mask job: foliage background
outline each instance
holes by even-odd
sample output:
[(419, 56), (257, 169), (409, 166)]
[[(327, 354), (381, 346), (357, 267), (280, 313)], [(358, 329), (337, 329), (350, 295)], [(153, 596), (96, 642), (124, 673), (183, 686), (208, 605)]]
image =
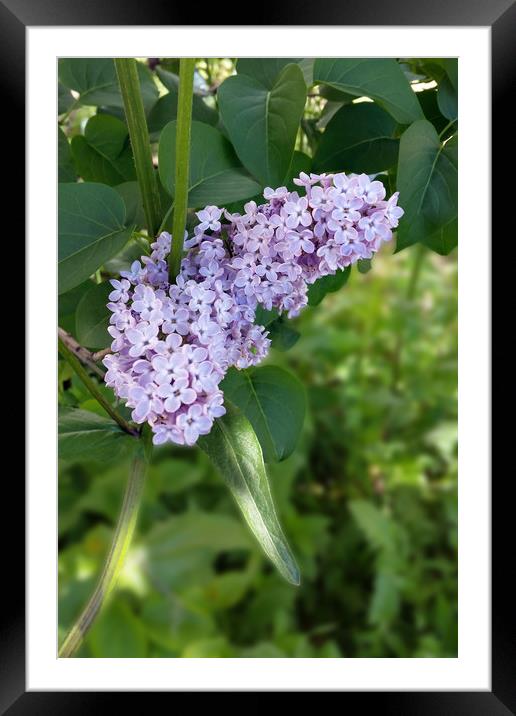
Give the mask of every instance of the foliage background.
[[(287, 352), (278, 340), (267, 362), (289, 368), (306, 386), (309, 407), (303, 434), (292, 457), (268, 468), (279, 517), (300, 564), (303, 581), (298, 589), (285, 583), (263, 557), (239, 515), (230, 495), (202, 451), (169, 446), (156, 449), (147, 482), (137, 536), (128, 556), (116, 594), (98, 620), (78, 655), (86, 657), (451, 657), (457, 654), (457, 429), (457, 252), (441, 257), (420, 245), (395, 255), (390, 246), (380, 252), (370, 273), (354, 269), (346, 286), (289, 324), (301, 336)], [(112, 537), (129, 464), (117, 454), (110, 459), (59, 460), (59, 624), (61, 640), (91, 591)], [(69, 368), (59, 362), (60, 403), (103, 413)], [(66, 139), (84, 135), (86, 122), (98, 109), (71, 104), (60, 113), (60, 125)], [(201, 91), (217, 84), (233, 71), (232, 60), (199, 62), (197, 78)], [(314, 126), (332, 100), (317, 96), (308, 99), (303, 121)], [(132, 246), (110, 262), (107, 271), (120, 271), (138, 247)], [(75, 316), (62, 300), (60, 323), (76, 334)], [(309, 129), (298, 136), (298, 148), (311, 155)], [(160, 65), (173, 73), (174, 60)]]

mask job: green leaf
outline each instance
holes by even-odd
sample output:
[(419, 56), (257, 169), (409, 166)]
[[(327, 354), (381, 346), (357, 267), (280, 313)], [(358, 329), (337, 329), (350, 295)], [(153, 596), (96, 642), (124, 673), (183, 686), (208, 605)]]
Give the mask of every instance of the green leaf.
[(88, 291), (92, 284), (91, 280), (87, 280), (69, 291), (58, 296), (58, 318), (59, 326), (73, 335), (76, 336), (75, 317), (77, 306), (85, 292)]
[[(248, 176), (241, 166), (230, 144), (217, 129), (205, 124), (193, 121), (192, 125), (191, 140), (189, 195), (188, 203), (190, 207), (197, 207), (209, 204), (223, 204), (254, 196), (260, 191), (260, 186)], [(162, 131), (159, 146), (159, 170), (161, 182), (166, 190), (173, 198), (175, 191), (176, 121), (168, 124)]]
[(306, 407), (306, 396), (303, 386), (295, 376), (282, 368), (273, 365), (243, 370), (230, 369), (222, 382), (221, 387), (228, 399), (242, 411), (250, 422), (260, 442), (266, 462), (276, 462), (284, 460), (292, 454), (298, 441), (303, 424)]
[(273, 86), (269, 88), (255, 79), (242, 75), (232, 76), (225, 80), (219, 88), (217, 95), (222, 119), (235, 149), (244, 166), (264, 185), (277, 186), (285, 181), (291, 163), (296, 138), (306, 99), (306, 86), (300, 66), (291, 63), (281, 71)]
[[(148, 117), (148, 126), (150, 135), (153, 140), (157, 140), (162, 129), (170, 122), (176, 120), (177, 114), (178, 92), (176, 87), (165, 95), (161, 97), (152, 109)], [(201, 122), (214, 126), (218, 123), (218, 115), (217, 111), (207, 105), (205, 101), (199, 96), (194, 94), (192, 104), (192, 119)]]
[(58, 116), (66, 113), (74, 103), (74, 99), (70, 91), (60, 82), (58, 82)]
[(70, 144), (62, 129), (58, 126), (58, 181), (62, 183), (76, 181), (76, 173), (73, 165)]
[(198, 444), (209, 456), (225, 480), (248, 524), (264, 551), (275, 565), (282, 576), (292, 584), (298, 585), (300, 581), (299, 570), (280, 527), (275, 511), (259, 442), (247, 418), (240, 411), (226, 403), (227, 412), (225, 416), (216, 420), (211, 432), (200, 439)]
[(425, 243), (435, 241), (434, 235), (448, 227), (448, 237), (442, 240), (443, 247), (451, 249), (457, 242), (454, 220), (457, 216), (458, 208), (457, 202), (458, 148), (456, 135), (443, 144), (440, 140), (434, 126), (424, 119), (415, 123), (405, 131), (401, 138), (397, 178), (397, 187), (400, 193), (399, 205), (406, 211), (400, 222), (397, 237), (397, 251), (418, 242)]
[(131, 231), (125, 227), (125, 208), (122, 200), (115, 190), (102, 184), (84, 183), (60, 184), (58, 192), (58, 259), (59, 293), (64, 293), (78, 285), (90, 276), (106, 261), (120, 251), (129, 238)]
[(92, 628), (87, 640), (93, 657), (118, 658), (143, 658), (147, 656), (147, 639), (144, 625), (133, 613), (128, 605), (118, 599), (111, 602), (103, 612)]
[(135, 168), (126, 125), (118, 119), (106, 114), (102, 114), (91, 117), (86, 124), (84, 136), (80, 135), (73, 137), (71, 144), (71, 149), (75, 165), (84, 181), (98, 182), (113, 186), (136, 178)]
[[(61, 58), (59, 62), (58, 68), (59, 79), (63, 86), (79, 93), (79, 103), (88, 106), (103, 106), (119, 108), (123, 108), (123, 103), (118, 84), (113, 59), (109, 58)], [(139, 61), (137, 66), (143, 102), (147, 113), (156, 102), (159, 94), (158, 89), (148, 68)]]
[(310, 173), (312, 169), (312, 158), (303, 152), (298, 151), (294, 151), (290, 167), (288, 173), (286, 184), (287, 188), (291, 191), (296, 191), (300, 188), (294, 184), (293, 179), (298, 177), (301, 172)]
[(296, 330), (289, 326), (287, 321), (286, 321), (281, 317), (272, 322), (268, 328), (269, 332), (269, 336), (273, 348), (280, 351), (286, 351), (293, 347), (296, 344), (300, 337), (300, 333)]
[(336, 274), (324, 276), (319, 279), (309, 286), (308, 293), (308, 306), (318, 306), (328, 293), (335, 292), (344, 286), (348, 281), (351, 271), (351, 267), (348, 267), (343, 270), (336, 271)]
[(314, 64), (314, 82), (328, 85), (338, 90), (348, 93), (357, 97), (366, 96), (376, 101), (401, 124), (408, 124), (422, 117), (422, 111), (413, 91), (397, 61), (389, 58), (369, 59), (341, 59), (317, 58)]
[(388, 113), (373, 103), (363, 102), (364, 103), (344, 105), (332, 118), (320, 140), (313, 162), (315, 171), (342, 171), (373, 174), (388, 169), (396, 163), (398, 154), (399, 140), (394, 137), (397, 123)]
[(442, 132), (448, 124), (448, 120), (443, 116), (439, 108), (437, 100), (437, 89), (430, 89), (421, 92), (417, 92), (416, 96), (423, 110), (426, 119), (428, 119), (435, 127), (438, 133)]
[(237, 62), (236, 68), (238, 75), (245, 75), (257, 81), (271, 91), (274, 86), (278, 76), (287, 64), (296, 64), (301, 62), (301, 58), (240, 58)]
[(114, 187), (116, 191), (123, 199), (126, 211), (126, 224), (141, 227), (145, 226), (146, 221), (140, 189), (137, 181), (131, 181), (118, 184)]
[(71, 460), (89, 459), (100, 461), (108, 459), (114, 459), (121, 456), (128, 456), (137, 445), (136, 439), (127, 434), (112, 420), (89, 411), (72, 408), (60, 408), (58, 419), (58, 451), (60, 459)]
[(89, 290), (82, 297), (77, 307), (76, 318), (76, 336), (79, 343), (90, 349), (98, 350), (108, 347), (113, 340), (107, 330), (111, 313), (107, 308), (108, 296), (113, 289), (109, 281), (98, 284), (93, 284)]

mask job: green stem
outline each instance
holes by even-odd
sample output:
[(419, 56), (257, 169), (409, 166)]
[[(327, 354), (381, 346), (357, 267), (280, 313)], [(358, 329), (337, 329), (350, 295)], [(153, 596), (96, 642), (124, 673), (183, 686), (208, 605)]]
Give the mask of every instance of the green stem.
[(67, 346), (59, 336), (58, 341), (58, 349), (63, 358), (67, 361), (91, 394), (104, 409), (122, 429), (131, 435), (138, 436), (138, 430), (120, 415), (105, 398), (79, 360)]
[(193, 84), (195, 65), (195, 58), (181, 58), (176, 131), (176, 154), (174, 204), (174, 213), (172, 229), (172, 246), (168, 261), (170, 283), (174, 282), (179, 273), (183, 249), (188, 201), (189, 168), (192, 112)]
[(160, 198), (156, 176), (153, 164), (151, 147), (140, 88), (136, 60), (131, 58), (114, 58), (115, 65), (123, 101), (135, 163), (137, 178), (142, 198), (147, 227), (150, 236), (154, 237), (159, 227), (161, 211)]
[(96, 617), (105, 603), (116, 582), (132, 539), (143, 492), (146, 470), (150, 457), (150, 448), (142, 438), (133, 460), (120, 514), (110, 549), (105, 561), (103, 569), (94, 591), (79, 617), (68, 633), (58, 653), (58, 657), (65, 658), (71, 657), (78, 649)]

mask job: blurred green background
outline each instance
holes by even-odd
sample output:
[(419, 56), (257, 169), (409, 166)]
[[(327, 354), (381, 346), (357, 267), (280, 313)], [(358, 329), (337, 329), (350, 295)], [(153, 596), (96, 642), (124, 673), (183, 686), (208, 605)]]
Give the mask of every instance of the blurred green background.
[[(156, 450), (148, 477), (138, 529), (115, 594), (89, 634), (78, 657), (452, 657), (457, 655), (457, 254), (442, 258), (418, 246), (395, 255), (389, 246), (375, 258), (372, 270), (364, 274), (354, 269), (346, 286), (292, 323), (302, 336), (288, 353), (272, 349), (268, 362), (290, 368), (306, 385), (309, 409), (302, 437), (293, 457), (268, 469), (281, 522), (301, 567), (302, 583), (298, 589), (283, 582), (259, 551), (224, 484), (200, 450), (167, 446)], [(112, 462), (59, 463), (59, 639), (63, 637), (90, 594), (108, 548), (124, 490), (129, 463), (117, 459)], [(60, 385), (70, 403), (93, 409), (89, 395), (64, 364), (60, 364)]]

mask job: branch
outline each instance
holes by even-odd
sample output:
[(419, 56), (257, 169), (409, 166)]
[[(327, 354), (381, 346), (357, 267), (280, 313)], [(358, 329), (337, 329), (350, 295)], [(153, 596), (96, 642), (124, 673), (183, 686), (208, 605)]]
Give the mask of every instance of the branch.
[(105, 351), (100, 351), (94, 354), (89, 351), (78, 343), (75, 338), (61, 327), (58, 327), (58, 336), (68, 349), (85, 365), (100, 378), (104, 379), (104, 371), (96, 364), (99, 360), (110, 352), (110, 348)]

